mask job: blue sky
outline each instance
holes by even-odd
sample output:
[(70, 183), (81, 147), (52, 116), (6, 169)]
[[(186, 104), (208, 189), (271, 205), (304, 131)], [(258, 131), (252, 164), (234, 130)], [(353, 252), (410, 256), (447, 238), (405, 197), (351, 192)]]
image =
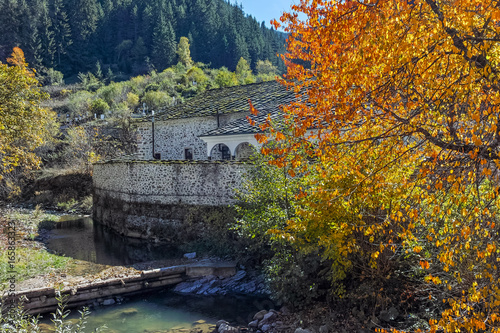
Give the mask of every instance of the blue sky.
[(243, 9), (245, 13), (253, 16), (260, 22), (265, 21), (265, 23), (268, 28), (272, 26), (268, 23), (273, 19), (279, 20), (280, 15), (284, 11), (289, 11), (291, 5), (295, 3), (299, 3), (299, 0), (231, 0), (231, 3), (243, 4)]

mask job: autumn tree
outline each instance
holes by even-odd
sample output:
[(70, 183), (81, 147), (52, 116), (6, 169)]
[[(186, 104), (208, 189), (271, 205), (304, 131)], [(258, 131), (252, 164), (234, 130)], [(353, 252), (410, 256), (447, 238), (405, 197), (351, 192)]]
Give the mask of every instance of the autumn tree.
[(24, 57), (22, 50), (15, 47), (11, 57), (7, 59), (9, 64), (0, 64), (0, 181), (2, 181), (2, 193), (16, 188), (13, 184), (9, 183), (9, 174), (15, 169), (29, 170), (36, 167), (40, 164), (40, 160), (33, 151), (47, 140), (54, 129), (55, 119), (54, 113), (41, 107), (40, 103), (48, 97), (40, 91), (33, 71), (29, 69)]
[[(271, 137), (284, 144), (274, 151), (274, 164), (291, 166), (293, 173), (299, 173), (308, 162), (314, 161), (322, 179), (304, 188), (297, 219), (290, 219), (285, 233), (291, 240), (298, 236), (328, 249), (324, 254), (337, 262), (341, 279), (352, 264), (352, 253), (369, 253), (374, 266), (386, 259), (388, 250), (406, 253), (426, 275), (426, 281), (433, 285), (430, 297), (444, 302), (445, 307), (440, 316), (430, 321), (430, 332), (500, 332), (500, 277), (497, 267), (500, 256), (497, 214), (500, 207), (499, 184), (500, 148), (500, 8), (495, 0), (424, 0), (402, 1), (376, 0), (345, 1), (301, 0), (292, 13), (286, 13), (280, 18), (289, 34), (288, 53), (283, 57), (289, 69), (283, 82), (303, 98), (284, 108), (292, 134), (286, 136), (277, 129), (271, 130)], [(308, 18), (301, 22), (296, 12), (305, 14)]]

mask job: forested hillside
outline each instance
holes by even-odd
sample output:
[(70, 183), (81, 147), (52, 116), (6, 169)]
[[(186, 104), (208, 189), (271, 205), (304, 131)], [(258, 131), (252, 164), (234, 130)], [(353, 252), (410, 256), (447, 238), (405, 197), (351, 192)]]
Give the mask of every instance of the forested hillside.
[(153, 69), (162, 70), (177, 62), (176, 48), (181, 36), (189, 37), (192, 60), (209, 64), (213, 68), (225, 66), (234, 71), (240, 58), (245, 58), (254, 69), (258, 60), (269, 60), (282, 71), (284, 66), (275, 54), (283, 52), (285, 40), (283, 34), (267, 28), (252, 17), (245, 15), (242, 8), (220, 0), (0, 0), (0, 60), (4, 61), (15, 45), (24, 49), (27, 61), (41, 72), (54, 68), (68, 76), (95, 69), (97, 62), (103, 70), (128, 74), (141, 74)]

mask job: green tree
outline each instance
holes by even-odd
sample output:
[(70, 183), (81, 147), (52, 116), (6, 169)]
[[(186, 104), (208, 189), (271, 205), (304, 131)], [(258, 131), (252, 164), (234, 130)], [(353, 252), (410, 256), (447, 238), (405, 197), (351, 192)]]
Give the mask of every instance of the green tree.
[(188, 38), (184, 37), (181, 37), (179, 43), (177, 47), (177, 52), (176, 52), (178, 56), (179, 62), (183, 64), (186, 68), (190, 68), (191, 67), (193, 62), (190, 55), (190, 47)]
[(236, 76), (240, 84), (246, 84), (253, 83), (255, 82), (255, 78), (253, 75), (249, 65), (246, 59), (242, 58), (240, 58), (236, 67)]
[(256, 65), (257, 79), (259, 81), (267, 81), (274, 80), (278, 74), (278, 68), (272, 64), (269, 60), (266, 59), (265, 61), (259, 60)]
[(66, 54), (68, 46), (72, 44), (71, 33), (71, 29), (69, 23), (68, 16), (65, 10), (64, 3), (62, 0), (54, 0), (52, 7), (53, 9), (52, 14), (52, 18), (53, 36), (55, 44), (55, 49), (57, 56), (57, 63), (59, 67), (61, 64), (61, 55)]
[(153, 33), (153, 62), (156, 67), (161, 70), (167, 67), (172, 64), (175, 57), (176, 52), (175, 33), (172, 26), (170, 22), (165, 22), (162, 14), (161, 14)]

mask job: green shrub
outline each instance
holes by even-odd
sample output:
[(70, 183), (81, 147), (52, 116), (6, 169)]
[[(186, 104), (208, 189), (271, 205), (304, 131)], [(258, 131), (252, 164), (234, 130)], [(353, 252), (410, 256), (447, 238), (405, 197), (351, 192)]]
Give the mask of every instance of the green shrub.
[(122, 100), (123, 96), (122, 95), (123, 86), (119, 83), (112, 83), (110, 84), (102, 87), (96, 92), (98, 96), (102, 99), (110, 106), (111, 106), (117, 103)]
[(90, 108), (91, 112), (97, 114), (97, 115), (104, 114), (110, 108), (107, 102), (100, 98), (93, 100), (90, 106)]
[(52, 85), (56, 86), (65, 84), (63, 79), (64, 75), (59, 71), (52, 69), (54, 68), (50, 68), (46, 70), (45, 70), (44, 74), (43, 83), (46, 85)]
[(161, 108), (171, 104), (172, 100), (168, 93), (160, 91), (147, 91), (143, 96), (141, 100), (141, 102), (146, 103), (150, 110), (157, 110)]
[(84, 91), (79, 91), (69, 97), (69, 101), (68, 106), (72, 115), (84, 115), (88, 113), (92, 99), (94, 95), (90, 92), (83, 90)]

